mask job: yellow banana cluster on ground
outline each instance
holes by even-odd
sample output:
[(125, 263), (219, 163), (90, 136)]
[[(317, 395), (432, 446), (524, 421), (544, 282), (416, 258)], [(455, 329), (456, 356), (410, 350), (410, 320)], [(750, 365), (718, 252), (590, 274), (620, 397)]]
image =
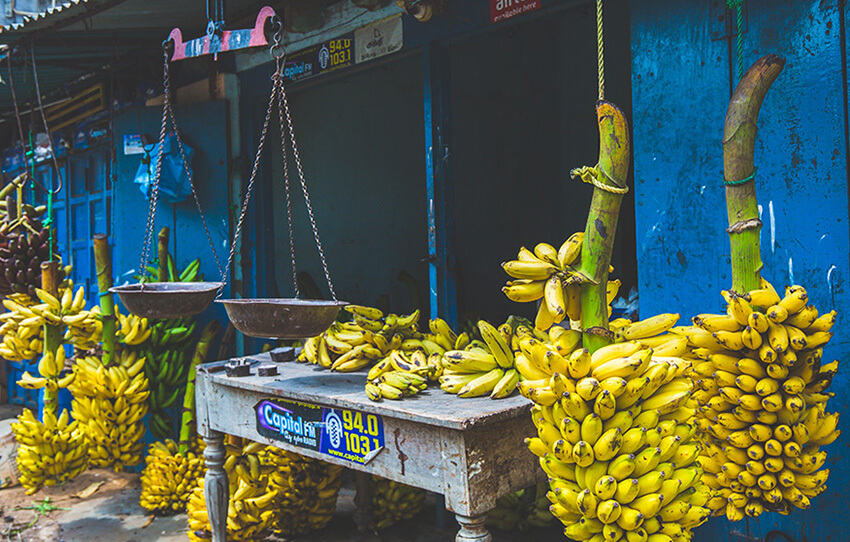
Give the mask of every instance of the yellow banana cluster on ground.
[(531, 528), (537, 528), (549, 526), (553, 523), (554, 518), (549, 509), (551, 503), (546, 495), (549, 490), (548, 483), (541, 483), (534, 486), (503, 497), (497, 500), (494, 508), (487, 513), (487, 525), (506, 532), (516, 530), (525, 531)]
[(32, 494), (43, 486), (52, 486), (75, 477), (87, 467), (87, 443), (84, 436), (78, 427), (78, 421), (69, 422), (68, 410), (63, 410), (58, 419), (48, 408), (44, 414), (44, 422), (39, 421), (28, 408), (18, 418), (11, 426), (18, 444), (16, 463), (20, 474), (18, 478), (28, 494)]
[(418, 335), (417, 326), (420, 314), (418, 310), (408, 315), (400, 316), (393, 314), (384, 315), (379, 309), (355, 305), (349, 305), (344, 308), (353, 315), (353, 321), (344, 323), (335, 323), (323, 334), (306, 340), (298, 361), (306, 361), (337, 372), (352, 372), (368, 367), (394, 350), (399, 349), (404, 341)]
[(382, 530), (402, 520), (409, 519), (418, 514), (424, 506), (426, 494), (424, 490), (372, 475), (370, 479), (370, 528), (377, 531)]
[(269, 489), (278, 493), (275, 502), (274, 532), (279, 536), (288, 537), (302, 535), (325, 527), (334, 514), (342, 479), (343, 467), (331, 464), (272, 447), (267, 447), (259, 453), (261, 464), (274, 468), (269, 476)]
[(144, 370), (145, 358), (125, 348), (116, 353), (114, 362), (106, 368), (98, 357), (90, 356), (78, 358), (74, 368), (75, 380), (69, 388), (73, 396), (72, 409), (74, 419), (80, 421), (80, 428), (89, 442), (90, 463), (98, 467), (112, 467), (116, 472), (141, 463), (146, 429), (142, 421), (148, 409), (147, 399), (150, 394)]
[(551, 329), (549, 343), (539, 340), (528, 330), (517, 329), (517, 366), (527, 379), (519, 384), (519, 391), (535, 403), (531, 411), (538, 435), (525, 441), (550, 478), (550, 511), (566, 526), (565, 535), (575, 540), (610, 541), (651, 541), (690, 540), (692, 530), (710, 516), (710, 508), (704, 507), (713, 494), (701, 480), (702, 470), (696, 462), (701, 446), (695, 437), (694, 408), (690, 397), (694, 386), (686, 374), (692, 363), (674, 356), (653, 356), (653, 350), (635, 341), (611, 344), (591, 354), (579, 345), (580, 335), (575, 331)]
[[(439, 380), (442, 391), (457, 394), (460, 398), (475, 397), (487, 395), (495, 399), (507, 397), (514, 392), (521, 376), (515, 365), (515, 356), (511, 346), (513, 331), (508, 322), (497, 328), (482, 319), (478, 324), (478, 330), (483, 340), (463, 340), (463, 335), (458, 338), (456, 349), (447, 351), (441, 358), (442, 371)], [(469, 343), (463, 347), (464, 342)]]
[(762, 280), (762, 288), (745, 294), (723, 291), (728, 306), (726, 315), (703, 314), (693, 318), (694, 326), (672, 328), (672, 332), (687, 338), (694, 354), (702, 360), (694, 364), (694, 377), (698, 390), (694, 395), (699, 404), (697, 421), (705, 444), (700, 460), (706, 472), (705, 481), (722, 494), (709, 503), (715, 511), (734, 521), (747, 516), (756, 517), (766, 510), (788, 514), (794, 508), (809, 508), (811, 499), (825, 490), (829, 469), (822, 469), (827, 455), (821, 448), (838, 438), (838, 413), (826, 413), (826, 401), (835, 394), (827, 392), (839, 363), (822, 364), (823, 348), (832, 336), (830, 329), (835, 321), (835, 311), (822, 315), (808, 301), (808, 295), (802, 286), (789, 286), (782, 298), (767, 281)]
[(158, 515), (168, 515), (185, 511), (190, 496), (206, 472), (203, 456), (203, 442), (196, 438), (195, 448), (184, 454), (179, 454), (177, 443), (170, 439), (155, 442), (148, 446), (148, 454), (145, 460), (146, 464), (140, 479), (142, 486), (139, 504), (145, 509)]
[[(557, 249), (546, 243), (540, 243), (535, 246), (533, 251), (521, 246), (516, 260), (503, 263), (502, 267), (514, 280), (508, 282), (502, 290), (509, 299), (518, 302), (529, 302), (541, 300), (535, 320), (536, 329), (545, 330), (567, 319), (577, 322), (581, 320), (580, 285), (590, 280), (576, 268), (579, 261), (585, 232), (577, 232), (572, 235)], [(620, 285), (620, 280), (607, 283), (609, 317), (611, 313), (610, 304), (616, 296)]]
[[(228, 436), (226, 446), (227, 453), (224, 468), (228, 475), (229, 485), (229, 504), (227, 514), (227, 539), (234, 542), (263, 540), (271, 533), (275, 522), (275, 502), (279, 495), (278, 490), (269, 488), (269, 474), (274, 470), (273, 466), (261, 464), (259, 452), (266, 448), (264, 445)], [(195, 542), (202, 542), (210, 538), (210, 526), (206, 508), (204, 492), (204, 481), (201, 477), (198, 487), (192, 491), (187, 507), (189, 531), (189, 539)]]

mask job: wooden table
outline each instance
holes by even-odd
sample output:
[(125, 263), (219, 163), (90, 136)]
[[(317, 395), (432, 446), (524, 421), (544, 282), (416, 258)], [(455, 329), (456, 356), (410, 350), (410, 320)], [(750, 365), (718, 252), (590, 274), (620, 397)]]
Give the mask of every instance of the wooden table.
[[(456, 542), (485, 542), (493, 540), (484, 525), (486, 513), (500, 497), (535, 484), (546, 479), (536, 457), (527, 450), (523, 439), (536, 433), (529, 414), (530, 402), (519, 396), (498, 400), (488, 398), (460, 399), (434, 388), (400, 401), (371, 402), (364, 394), (365, 375), (361, 372), (344, 374), (328, 372), (311, 365), (291, 362), (277, 364), (281, 375), (270, 377), (256, 377), (256, 365), (248, 377), (229, 377), (221, 370), (226, 360), (198, 366), (196, 385), (196, 403), (199, 432), (206, 442), (205, 458), (206, 462), (205, 493), (214, 542), (225, 542), (228, 495), (227, 475), (223, 468), (225, 456), (224, 434), (235, 435), (444, 495), (447, 509), (454, 513), (460, 526)], [(366, 465), (262, 436), (257, 419), (258, 405), (267, 399), (279, 399), (379, 415), (383, 421), (384, 446)], [(272, 364), (269, 353), (246, 358), (261, 365)]]

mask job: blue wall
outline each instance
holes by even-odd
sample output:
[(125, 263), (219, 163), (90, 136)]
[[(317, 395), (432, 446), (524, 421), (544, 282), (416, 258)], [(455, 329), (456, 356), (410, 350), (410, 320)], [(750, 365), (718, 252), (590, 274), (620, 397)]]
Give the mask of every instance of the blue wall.
[[(698, 313), (722, 311), (721, 289), (731, 286), (724, 192), (721, 139), (731, 86), (729, 41), (711, 40), (717, 12), (705, 2), (666, 0), (636, 0), (631, 2), (632, 64), (635, 163), (636, 229), (642, 316), (678, 310), (686, 319)], [(778, 287), (793, 283), (803, 284), (819, 311), (839, 310), (834, 337), (824, 357), (846, 360), (849, 352), (847, 279), (850, 275), (848, 238), (847, 145), (845, 133), (846, 95), (840, 30), (845, 16), (838, 1), (753, 0), (746, 2), (748, 19), (744, 40), (745, 67), (767, 52), (786, 57), (787, 65), (767, 95), (761, 110), (755, 157), (758, 174), (756, 183), (764, 226), (761, 235), (764, 276)], [(732, 525), (716, 518), (697, 531), (698, 541), (747, 540), (735, 533), (747, 533), (759, 539), (772, 529), (781, 529), (797, 540), (848, 541), (842, 516), (846, 513), (850, 471), (840, 464), (848, 442), (845, 436), (829, 448), (828, 465), (832, 470), (827, 493), (813, 500), (812, 509), (785, 517), (774, 514)], [(848, 382), (846, 366), (833, 381), (830, 410), (846, 411)], [(845, 433), (850, 427), (845, 416), (840, 424)]]

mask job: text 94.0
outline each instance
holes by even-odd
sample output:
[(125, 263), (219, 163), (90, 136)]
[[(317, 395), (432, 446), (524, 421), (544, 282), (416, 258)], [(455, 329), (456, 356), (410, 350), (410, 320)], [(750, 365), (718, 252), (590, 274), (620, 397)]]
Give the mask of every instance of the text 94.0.
[(329, 62), (331, 67), (333, 67), (347, 64), (351, 62), (351, 39), (337, 39), (329, 42)]

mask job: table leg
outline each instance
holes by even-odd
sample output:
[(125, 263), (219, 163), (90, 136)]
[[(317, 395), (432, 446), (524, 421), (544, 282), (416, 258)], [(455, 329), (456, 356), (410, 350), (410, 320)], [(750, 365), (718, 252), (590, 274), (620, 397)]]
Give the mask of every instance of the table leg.
[(485, 526), (486, 515), (475, 516), (473, 517), (456, 514), (456, 518), (460, 528), (456, 537), (456, 542), (492, 542), (492, 536)]
[(229, 486), (227, 474), (223, 468), (226, 452), (224, 445), (224, 434), (217, 431), (210, 430), (210, 437), (203, 437), (206, 444), (204, 455), (207, 470), (204, 481), (207, 512), (210, 521), (212, 536), (212, 542), (226, 542), (226, 531), (229, 494)]
[(370, 474), (359, 471), (354, 471), (354, 477), (356, 490), (355, 499), (354, 499), (356, 507), (354, 514), (354, 521), (359, 531), (364, 532), (368, 530), (371, 518)]

